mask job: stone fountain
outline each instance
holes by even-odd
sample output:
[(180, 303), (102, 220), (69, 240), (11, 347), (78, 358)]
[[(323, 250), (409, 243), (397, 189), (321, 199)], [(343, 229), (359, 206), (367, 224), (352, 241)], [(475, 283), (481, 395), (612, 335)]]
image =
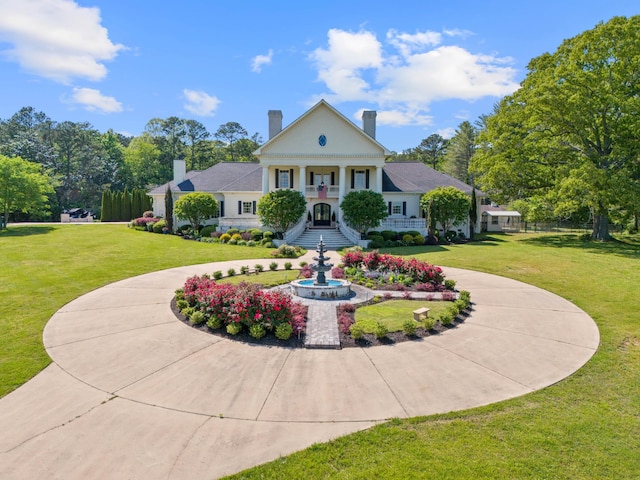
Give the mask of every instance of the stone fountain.
[(321, 235), (317, 251), (319, 255), (312, 258), (318, 263), (309, 265), (316, 274), (316, 279), (294, 280), (291, 284), (292, 291), (296, 295), (305, 298), (332, 299), (344, 298), (350, 296), (351, 292), (351, 283), (345, 280), (331, 279), (326, 279), (326, 272), (331, 270), (333, 264), (325, 262), (331, 258), (325, 256), (325, 246)]

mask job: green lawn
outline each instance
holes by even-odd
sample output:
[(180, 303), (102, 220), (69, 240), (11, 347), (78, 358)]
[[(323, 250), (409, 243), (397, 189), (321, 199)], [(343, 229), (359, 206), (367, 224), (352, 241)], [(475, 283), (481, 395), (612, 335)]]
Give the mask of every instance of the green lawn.
[[(266, 270), (257, 274), (249, 274), (247, 275), (236, 272), (236, 275), (230, 277), (226, 276), (228, 272), (223, 271), (224, 278), (220, 279), (218, 283), (225, 283), (238, 284), (243, 282), (252, 283), (258, 283), (267, 288), (287, 283), (297, 278), (299, 274), (299, 270), (295, 269), (296, 270), (278, 270), (274, 271)], [(268, 264), (264, 266), (268, 269)]]
[[(365, 333), (374, 333), (377, 324), (380, 323), (386, 326), (389, 332), (402, 331), (404, 323), (408, 320), (413, 320), (413, 311), (422, 307), (426, 307), (430, 309), (429, 316), (437, 319), (440, 313), (446, 309), (451, 303), (443, 301), (424, 301), (415, 300), (400, 299), (396, 300), (390, 300), (375, 304), (369, 305), (356, 309), (355, 316), (356, 323), (363, 325)], [(420, 322), (422, 327), (424, 322)]]
[(267, 269), (272, 250), (260, 247), (244, 247), (186, 241), (176, 236), (168, 236), (130, 230), (125, 225), (91, 224), (70, 224), (72, 225), (12, 226), (7, 231), (0, 231), (0, 297), (2, 304), (0, 311), (0, 396), (4, 396), (44, 368), (50, 361), (43, 348), (42, 333), (45, 324), (55, 311), (82, 294), (109, 283), (138, 274), (183, 265), (244, 258), (265, 258), (264, 264)]
[[(495, 236), (484, 242), (461, 245), (388, 250), (396, 254), (412, 254), (434, 263), (495, 273), (540, 286), (573, 301), (592, 316), (600, 328), (602, 346), (591, 361), (573, 376), (539, 392), (485, 407), (442, 415), (394, 421), (320, 445), (236, 475), (236, 478), (327, 478), (362, 479), (381, 478), (414, 479), (431, 478), (516, 478), (627, 479), (640, 477), (640, 243), (637, 236), (605, 244), (579, 241), (578, 236), (521, 234), (513, 236)], [(186, 242), (180, 238), (130, 231), (119, 225), (70, 225), (65, 226), (13, 227), (0, 235), (0, 293), (4, 303), (0, 313), (0, 395), (4, 395), (38, 372), (49, 362), (41, 343), (42, 330), (49, 317), (66, 302), (94, 288), (129, 276), (173, 266), (239, 258), (265, 258), (264, 265), (268, 268), (269, 249)], [(446, 365), (427, 365), (423, 368), (446, 368)]]
[[(397, 420), (320, 445), (239, 474), (231, 478), (268, 479), (294, 478), (391, 479), (469, 479), (488, 478), (511, 479), (632, 479), (640, 477), (640, 249), (637, 236), (605, 244), (580, 241), (576, 235), (522, 235), (494, 236), (485, 242), (462, 245), (399, 249), (389, 249), (393, 254), (416, 254), (419, 258), (443, 265), (486, 271), (540, 286), (571, 300), (590, 314), (599, 325), (602, 345), (591, 361), (573, 376), (553, 386), (525, 396), (485, 407), (443, 415)], [(447, 368), (443, 364), (424, 368)]]

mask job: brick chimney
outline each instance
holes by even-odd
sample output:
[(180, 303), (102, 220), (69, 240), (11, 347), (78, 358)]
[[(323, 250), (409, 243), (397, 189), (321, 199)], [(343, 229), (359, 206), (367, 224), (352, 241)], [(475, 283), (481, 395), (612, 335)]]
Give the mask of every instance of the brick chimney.
[(363, 124), (363, 128), (364, 132), (374, 139), (376, 138), (376, 118), (377, 114), (376, 111), (363, 111), (362, 118)]
[(282, 117), (283, 119), (282, 111), (278, 110), (268, 110), (269, 126), (269, 140), (278, 134), (282, 129)]

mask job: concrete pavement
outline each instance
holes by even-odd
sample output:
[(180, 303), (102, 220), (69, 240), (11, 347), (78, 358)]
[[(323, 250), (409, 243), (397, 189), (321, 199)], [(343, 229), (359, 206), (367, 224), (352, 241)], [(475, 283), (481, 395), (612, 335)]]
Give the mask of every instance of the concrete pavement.
[(483, 405), (522, 395), (557, 382), (579, 369), (595, 352), (600, 341), (597, 327), (589, 316), (570, 302), (538, 288), (501, 277), (446, 267), (446, 277), (457, 280), (457, 287), (471, 292), (474, 310), (464, 323), (444, 333), (416, 341), (365, 349), (312, 350), (257, 346), (227, 340), (189, 328), (175, 318), (168, 304), (188, 276), (271, 261), (263, 259), (215, 263), (171, 269), (119, 281), (74, 300), (55, 313), (44, 330), (44, 344), (54, 363), (22, 387), (0, 400), (0, 479), (151, 479), (217, 478), (342, 435), (363, 429), (390, 418), (433, 414)]

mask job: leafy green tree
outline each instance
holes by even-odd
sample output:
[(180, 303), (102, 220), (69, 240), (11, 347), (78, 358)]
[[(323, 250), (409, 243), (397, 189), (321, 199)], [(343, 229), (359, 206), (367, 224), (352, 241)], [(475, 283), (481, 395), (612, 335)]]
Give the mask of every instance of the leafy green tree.
[(470, 202), (468, 195), (454, 187), (438, 187), (426, 193), (421, 198), (419, 203), (428, 216), (430, 234), (433, 235), (438, 224), (440, 224), (445, 233), (450, 230), (456, 225), (464, 223), (469, 218)]
[(472, 167), (479, 176), (480, 186), (494, 198), (500, 197), (508, 201), (524, 198), (538, 197), (552, 199), (556, 215), (563, 216), (582, 207), (590, 208), (593, 221), (593, 239), (609, 240), (608, 213), (617, 208), (634, 208), (626, 201), (633, 198), (639, 177), (640, 145), (637, 133), (640, 129), (640, 94), (638, 73), (640, 69), (640, 15), (628, 18), (616, 17), (562, 43), (554, 54), (546, 53), (532, 60), (527, 67), (529, 71), (520, 89), (502, 101), (496, 113), (487, 120), (487, 130), (480, 135), (481, 150), (474, 160)]
[(0, 123), (0, 153), (11, 157), (17, 156), (29, 161), (41, 164), (46, 169), (52, 169), (55, 155), (52, 137), (52, 132), (56, 124), (42, 112), (37, 112), (31, 107), (24, 107), (9, 119)]
[(0, 154), (0, 214), (0, 229), (5, 229), (8, 221), (9, 214), (17, 212), (27, 212), (33, 214), (46, 214), (49, 210), (49, 200), (47, 195), (54, 193), (53, 182), (51, 178), (43, 172), (42, 166), (36, 163), (26, 161), (19, 157), (8, 157)]
[(133, 139), (124, 151), (124, 157), (126, 168), (130, 171), (132, 179), (131, 186), (141, 188), (164, 183), (171, 178), (171, 171), (162, 164), (160, 159), (161, 153), (159, 149), (154, 143), (150, 135), (146, 134), (142, 135)]
[(209, 144), (206, 140), (210, 137), (210, 134), (202, 123), (195, 120), (184, 120), (186, 144), (187, 150), (186, 163), (189, 167), (188, 170), (203, 169), (207, 164), (207, 158), (209, 151)]
[(344, 198), (339, 207), (342, 209), (344, 222), (352, 228), (364, 235), (370, 229), (378, 227), (381, 221), (387, 217), (388, 213), (388, 209), (383, 197), (380, 193), (369, 190), (350, 191)]
[(174, 212), (177, 218), (188, 221), (194, 229), (198, 230), (204, 221), (214, 217), (218, 211), (218, 203), (212, 194), (203, 192), (191, 192), (177, 199), (174, 205)]
[(444, 171), (456, 178), (468, 184), (473, 184), (469, 169), (471, 161), (476, 149), (476, 144), (477, 130), (469, 121), (464, 121), (459, 126), (454, 136), (449, 140), (445, 158)]
[(248, 135), (247, 131), (237, 122), (227, 122), (219, 127), (217, 131), (214, 133), (214, 137), (224, 143), (228, 149), (229, 155), (231, 161), (238, 161), (238, 156), (234, 147), (239, 140), (247, 137)]
[(420, 144), (413, 150), (419, 160), (436, 170), (440, 170), (446, 155), (449, 141), (437, 133), (430, 135), (426, 138), (422, 140)]
[(268, 193), (261, 198), (257, 205), (257, 214), (262, 224), (274, 230), (280, 239), (282, 234), (292, 226), (296, 224), (304, 214), (306, 210), (306, 201), (304, 195), (300, 192), (296, 190), (284, 189), (280, 189)]

